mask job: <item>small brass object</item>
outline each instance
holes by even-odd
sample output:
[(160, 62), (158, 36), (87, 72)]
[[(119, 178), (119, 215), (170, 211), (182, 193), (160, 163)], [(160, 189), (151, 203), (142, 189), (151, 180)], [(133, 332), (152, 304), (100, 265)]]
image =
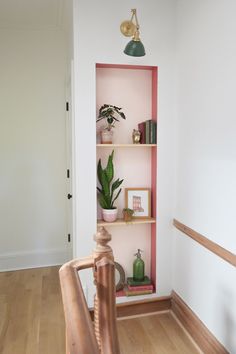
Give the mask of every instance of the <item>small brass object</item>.
[(140, 144), (141, 134), (139, 130), (133, 129), (132, 137), (133, 141), (133, 144)]

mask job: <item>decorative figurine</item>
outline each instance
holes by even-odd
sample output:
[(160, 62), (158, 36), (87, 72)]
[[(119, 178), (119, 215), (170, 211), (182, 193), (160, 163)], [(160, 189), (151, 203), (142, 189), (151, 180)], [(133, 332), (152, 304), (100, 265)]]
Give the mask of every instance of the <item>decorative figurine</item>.
[(133, 141), (133, 144), (140, 144), (141, 136), (141, 132), (139, 130), (133, 129), (132, 137)]
[(144, 280), (145, 272), (145, 264), (141, 257), (141, 250), (139, 249), (138, 248), (138, 252), (134, 255), (137, 256), (133, 264), (133, 277), (134, 281), (142, 281)]

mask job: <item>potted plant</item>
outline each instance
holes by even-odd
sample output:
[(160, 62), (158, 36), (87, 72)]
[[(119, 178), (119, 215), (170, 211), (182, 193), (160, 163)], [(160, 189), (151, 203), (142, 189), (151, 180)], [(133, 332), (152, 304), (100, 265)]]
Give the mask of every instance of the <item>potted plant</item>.
[(111, 222), (115, 221), (117, 219), (117, 215), (118, 211), (114, 204), (121, 192), (121, 187), (116, 194), (115, 191), (119, 188), (123, 181), (123, 178), (121, 181), (119, 178), (112, 183), (114, 175), (114, 168), (113, 163), (114, 149), (110, 156), (109, 154), (107, 165), (105, 169), (102, 168), (101, 160), (100, 158), (97, 167), (97, 174), (99, 182), (102, 187), (97, 187), (98, 195), (98, 200), (100, 205), (102, 209), (102, 214), (104, 221)]
[(134, 213), (134, 210), (129, 208), (124, 208), (123, 211), (123, 216), (125, 221), (127, 222), (132, 220), (132, 217)]
[(125, 114), (121, 111), (123, 109), (121, 108), (113, 105), (107, 104), (102, 105), (99, 110), (99, 115), (96, 121), (97, 122), (101, 121), (101, 120), (105, 119), (107, 124), (103, 129), (101, 132), (101, 142), (105, 144), (111, 144), (112, 142), (113, 131), (112, 130), (115, 126), (115, 122), (119, 122), (119, 118), (126, 119), (126, 118)]

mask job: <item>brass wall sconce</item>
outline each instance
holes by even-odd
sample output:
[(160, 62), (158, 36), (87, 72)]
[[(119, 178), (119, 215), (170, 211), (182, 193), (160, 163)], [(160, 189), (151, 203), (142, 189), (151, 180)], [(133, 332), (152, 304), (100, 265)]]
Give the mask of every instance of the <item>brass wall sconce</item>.
[[(132, 15), (130, 20), (123, 21), (120, 26), (120, 28), (121, 32), (124, 36), (129, 37), (133, 36), (132, 40), (127, 44), (124, 50), (124, 53), (131, 56), (140, 57), (145, 55), (145, 49), (140, 39), (139, 34), (140, 36), (139, 29), (139, 25), (136, 12), (136, 9), (131, 9)], [(132, 21), (135, 20), (135, 23)]]

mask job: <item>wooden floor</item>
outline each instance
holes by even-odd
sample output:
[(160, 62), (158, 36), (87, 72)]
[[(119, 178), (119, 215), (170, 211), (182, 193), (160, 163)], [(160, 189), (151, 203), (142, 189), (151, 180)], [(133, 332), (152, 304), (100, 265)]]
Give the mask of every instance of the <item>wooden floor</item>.
[(0, 273), (0, 354), (65, 354), (65, 344), (64, 337), (65, 335), (64, 322), (58, 275), (58, 267), (52, 267), (48, 268), (41, 268), (3, 273)]
[(120, 345), (122, 354), (170, 354), (174, 353), (185, 354), (195, 354), (200, 353), (193, 344), (192, 342), (170, 312), (163, 313), (118, 321), (118, 329)]
[[(52, 267), (0, 273), (0, 354), (65, 354), (65, 343), (64, 336), (65, 330), (58, 275), (58, 267)], [(118, 320), (118, 328), (121, 350), (122, 354), (170, 354), (174, 353), (185, 354), (192, 354), (199, 353), (183, 330), (169, 312), (161, 314), (122, 320)]]

